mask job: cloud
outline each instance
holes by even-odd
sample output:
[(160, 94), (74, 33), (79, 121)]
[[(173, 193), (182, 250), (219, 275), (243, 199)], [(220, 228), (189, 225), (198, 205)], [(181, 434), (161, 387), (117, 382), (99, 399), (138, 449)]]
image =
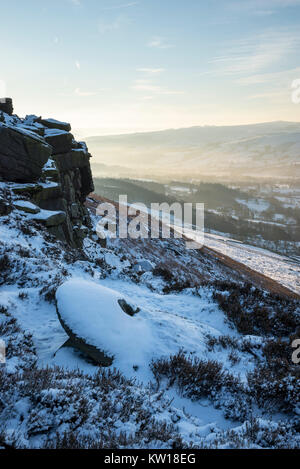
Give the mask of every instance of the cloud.
[(143, 73), (151, 75), (155, 75), (160, 74), (166, 71), (165, 70), (164, 68), (140, 68), (136, 71)]
[(264, 101), (268, 104), (271, 104), (279, 106), (287, 104), (290, 100), (291, 92), (291, 85), (295, 79), (300, 78), (300, 67), (296, 67), (296, 68), (274, 72), (263, 73), (249, 76), (241, 77), (234, 82), (239, 85), (246, 86), (248, 90), (248, 100), (257, 100), (261, 102)]
[(98, 31), (102, 34), (116, 30), (118, 30), (123, 24), (127, 24), (131, 21), (129, 19), (123, 16), (120, 16), (110, 22), (108, 22), (102, 19), (99, 20), (98, 25)]
[(233, 11), (242, 12), (256, 16), (268, 16), (276, 13), (280, 9), (290, 7), (295, 7), (300, 5), (300, 0), (249, 0), (242, 2), (237, 0), (228, 4), (229, 9)]
[(159, 92), (161, 89), (161, 87), (152, 83), (150, 80), (135, 80), (133, 85), (132, 88), (136, 90), (142, 91), (155, 92)]
[(68, 0), (69, 2), (70, 3), (76, 6), (80, 6), (81, 4), (81, 0)]
[(77, 60), (75, 63), (76, 68), (79, 70), (81, 69), (81, 65), (79, 61)]
[(269, 30), (257, 36), (238, 41), (238, 44), (227, 45), (227, 49), (225, 54), (214, 58), (211, 62), (215, 67), (215, 73), (226, 75), (251, 74), (256, 74), (261, 71), (266, 70), (272, 65), (280, 63), (282, 59), (287, 57), (290, 53), (295, 52), (299, 49), (300, 43), (300, 33), (297, 31), (273, 31)]
[(264, 73), (242, 77), (238, 78), (235, 83), (247, 86), (255, 85), (274, 84), (281, 87), (287, 86), (287, 84), (291, 82), (295, 77), (300, 77), (300, 66), (293, 69), (285, 70), (278, 72), (274, 72)]
[(166, 49), (174, 47), (174, 46), (168, 43), (165, 38), (157, 36), (153, 37), (147, 44), (148, 47), (163, 49)]

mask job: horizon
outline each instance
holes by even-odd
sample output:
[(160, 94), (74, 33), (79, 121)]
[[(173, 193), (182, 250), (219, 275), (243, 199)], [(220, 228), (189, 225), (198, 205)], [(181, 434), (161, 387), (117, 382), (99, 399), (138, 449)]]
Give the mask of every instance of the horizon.
[(115, 133), (100, 135), (88, 135), (83, 138), (90, 139), (100, 137), (105, 137), (114, 136), (116, 137), (124, 135), (148, 134), (155, 133), (171, 131), (184, 130), (192, 129), (197, 128), (217, 128), (226, 127), (230, 128), (235, 127), (239, 127), (254, 126), (274, 124), (300, 124), (300, 120), (298, 121), (293, 121), (275, 120), (277, 121), (259, 122), (242, 124), (224, 125), (197, 125), (186, 127), (181, 127), (165, 128), (157, 130), (151, 131), (146, 131), (123, 133), (115, 134)]
[[(242, 2), (235, 0), (212, 1), (208, 4), (194, 0), (187, 3), (179, 0), (161, 2), (157, 0), (118, 1), (114, 0), (56, 0), (44, 3), (42, 8), (37, 0), (30, 0), (23, 6), (18, 0), (13, 0), (0, 8), (5, 21), (1, 28), (0, 35), (3, 43), (2, 62), (5, 66), (0, 72), (0, 94), (14, 97), (16, 113), (22, 115), (28, 112), (71, 122), (76, 133), (82, 136), (131, 134), (201, 126), (245, 125), (277, 121), (299, 122), (300, 118), (299, 105), (300, 69), (298, 65), (300, 0), (249, 0)], [(297, 94), (297, 100), (292, 99), (293, 89)]]

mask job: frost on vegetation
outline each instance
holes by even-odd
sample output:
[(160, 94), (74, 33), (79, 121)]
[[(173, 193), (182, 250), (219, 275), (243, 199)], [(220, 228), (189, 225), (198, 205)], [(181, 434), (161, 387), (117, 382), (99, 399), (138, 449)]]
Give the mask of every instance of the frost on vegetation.
[[(163, 250), (158, 241), (154, 252), (145, 247), (114, 243), (105, 248), (101, 247), (90, 232), (81, 249), (72, 249), (56, 239), (24, 214), (14, 211), (9, 215), (1, 215), (0, 234), (0, 339), (6, 343), (6, 362), (0, 365), (0, 446), (6, 448), (263, 448), (300, 448), (299, 428), (299, 369), (290, 362), (290, 342), (296, 336), (299, 323), (299, 302), (276, 298), (233, 277), (232, 273), (215, 266), (200, 253), (194, 258), (182, 250), (175, 239), (166, 246), (169, 262), (163, 256)], [(106, 370), (87, 363), (85, 358), (60, 347), (67, 338), (57, 318), (55, 301), (57, 289), (76, 278), (88, 284), (118, 290), (117, 297), (126, 298), (142, 310), (133, 317), (117, 310), (128, 326), (140, 317), (151, 329), (153, 348), (144, 349), (148, 365), (138, 369), (122, 367), (122, 360), (118, 360)], [(135, 343), (147, 344), (142, 330), (140, 343), (131, 336), (126, 353), (134, 354)], [(152, 263), (153, 270), (133, 268), (146, 260)], [(1, 185), (1, 195), (8, 202), (10, 189)], [(81, 298), (87, 305), (90, 296)], [(171, 248), (178, 253), (170, 256)], [(136, 359), (142, 349), (136, 351)]]

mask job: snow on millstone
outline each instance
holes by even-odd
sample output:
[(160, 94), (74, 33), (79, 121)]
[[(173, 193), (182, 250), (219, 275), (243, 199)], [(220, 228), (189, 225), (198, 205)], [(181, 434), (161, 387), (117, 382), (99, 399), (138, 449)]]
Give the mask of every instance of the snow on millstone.
[(145, 355), (147, 348), (147, 344), (151, 343), (152, 339), (151, 329), (147, 320), (139, 314), (129, 314), (128, 310), (133, 313), (134, 309), (129, 301), (123, 295), (116, 291), (102, 286), (93, 282), (75, 278), (66, 282), (58, 288), (56, 293), (57, 311), (60, 321), (70, 338), (69, 344), (79, 349), (103, 366), (109, 366), (113, 363), (126, 363), (130, 369), (143, 367), (147, 361)]

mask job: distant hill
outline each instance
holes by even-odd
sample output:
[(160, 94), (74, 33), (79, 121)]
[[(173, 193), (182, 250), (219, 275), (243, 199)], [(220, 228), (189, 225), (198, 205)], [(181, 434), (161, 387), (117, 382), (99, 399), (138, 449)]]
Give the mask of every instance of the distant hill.
[(300, 177), (300, 123), (286, 122), (272, 122), (259, 124), (235, 126), (210, 126), (175, 129), (155, 132), (110, 136), (95, 136), (87, 139), (90, 150), (95, 157), (93, 163), (120, 166), (141, 172), (159, 175), (186, 176), (197, 177), (201, 175), (214, 175), (240, 177), (253, 176)]

